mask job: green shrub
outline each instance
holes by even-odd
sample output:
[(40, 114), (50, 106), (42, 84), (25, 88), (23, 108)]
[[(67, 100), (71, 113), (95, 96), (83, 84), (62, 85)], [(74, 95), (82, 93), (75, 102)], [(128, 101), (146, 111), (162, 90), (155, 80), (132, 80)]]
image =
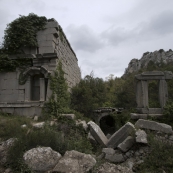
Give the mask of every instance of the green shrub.
[(151, 151), (151, 153), (144, 159), (144, 163), (140, 165), (138, 169), (138, 173), (163, 173), (163, 171), (167, 172), (168, 173), (173, 173), (173, 159), (172, 155), (173, 151), (173, 145), (168, 142), (156, 139), (154, 136), (155, 135), (150, 134), (148, 138)]
[(21, 128), (21, 125), (25, 124), (28, 126), (26, 127), (31, 127), (30, 121), (32, 121), (28, 118), (19, 116), (14, 116), (3, 113), (0, 113), (0, 138), (7, 139), (14, 137), (19, 137), (24, 133), (26, 133), (27, 129), (28, 128)]
[(173, 102), (172, 101), (168, 101), (165, 107), (164, 106), (163, 119), (162, 117), (162, 122), (170, 125), (173, 126)]

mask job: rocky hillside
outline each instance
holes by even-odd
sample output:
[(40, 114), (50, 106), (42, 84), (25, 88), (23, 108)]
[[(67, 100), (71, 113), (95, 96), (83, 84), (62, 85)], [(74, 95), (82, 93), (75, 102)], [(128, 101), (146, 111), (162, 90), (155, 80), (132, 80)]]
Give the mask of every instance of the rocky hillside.
[(125, 70), (124, 76), (125, 75), (126, 75), (130, 73), (136, 72), (144, 68), (147, 68), (149, 63), (152, 63), (152, 61), (155, 65), (160, 66), (163, 64), (165, 64), (165, 65), (171, 62), (173, 62), (173, 52), (170, 48), (168, 51), (164, 51), (163, 49), (158, 50), (160, 51), (148, 52), (144, 53), (141, 59), (137, 60), (139, 59), (132, 59), (128, 65), (128, 66)]

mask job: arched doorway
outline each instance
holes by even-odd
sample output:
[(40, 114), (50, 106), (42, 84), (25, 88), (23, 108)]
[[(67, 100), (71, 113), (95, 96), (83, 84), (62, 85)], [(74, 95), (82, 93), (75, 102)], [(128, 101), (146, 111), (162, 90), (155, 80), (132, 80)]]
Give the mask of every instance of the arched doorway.
[(108, 134), (113, 134), (116, 130), (115, 125), (115, 121), (113, 117), (109, 115), (105, 116), (100, 119), (100, 127), (106, 136)]

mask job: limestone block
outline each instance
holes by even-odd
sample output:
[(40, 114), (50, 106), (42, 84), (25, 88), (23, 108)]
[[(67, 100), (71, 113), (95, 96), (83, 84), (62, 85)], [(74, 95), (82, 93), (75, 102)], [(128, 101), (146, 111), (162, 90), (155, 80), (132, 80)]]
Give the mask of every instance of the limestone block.
[(54, 48), (50, 46), (48, 47), (39, 47), (39, 53), (42, 53), (40, 54), (45, 53), (54, 53)]
[(96, 143), (97, 145), (97, 142), (91, 134), (89, 131), (87, 138), (90, 142), (90, 143), (95, 145)]
[(14, 108), (10, 107), (11, 108), (1, 108), (1, 111), (5, 113), (13, 114), (14, 112)]
[(46, 35), (42, 34), (37, 35), (39, 34), (37, 34), (36, 38), (38, 42), (41, 41), (46, 41), (47, 40)]
[(110, 161), (111, 162), (116, 163), (120, 163), (125, 161), (125, 160), (122, 154), (116, 154), (116, 153), (113, 155), (106, 154), (105, 159)]
[(134, 134), (135, 132), (135, 128), (133, 124), (129, 122), (127, 123), (116, 132), (112, 135), (112, 136), (108, 141), (107, 146), (111, 148), (115, 148), (121, 143), (130, 135)]
[(45, 124), (45, 122), (39, 122), (37, 123), (33, 123), (32, 126), (36, 128), (43, 128)]
[(147, 119), (147, 114), (142, 114), (134, 113), (130, 113), (131, 119), (135, 120), (138, 119)]
[(13, 90), (18, 88), (18, 80), (15, 78), (11, 79), (7, 79), (5, 83), (6, 83), (6, 89), (9, 90), (13, 89)]
[(53, 42), (55, 41), (38, 41), (38, 47), (49, 47), (49, 46), (54, 48), (55, 50), (56, 44)]
[(46, 34), (46, 40), (49, 41), (53, 41), (57, 44), (58, 43), (57, 38), (53, 35), (55, 34)]
[(111, 155), (115, 154), (115, 150), (111, 148), (103, 148), (102, 151), (102, 153), (109, 154), (107, 155)]
[(99, 126), (92, 121), (91, 121), (87, 123), (89, 126), (91, 135), (95, 138), (96, 141), (104, 147), (105, 147), (108, 141), (108, 140), (102, 131)]
[(75, 114), (61, 114), (61, 116), (66, 118), (69, 119), (73, 120), (75, 118)]
[(6, 88), (6, 83), (7, 79), (2, 78), (0, 81), (0, 88), (1, 90), (5, 90)]
[(136, 136), (136, 142), (139, 143), (147, 144), (148, 143), (147, 139), (147, 135), (145, 131), (143, 130), (139, 130), (141, 129), (137, 130), (135, 134)]
[(132, 147), (135, 142), (135, 138), (131, 136), (128, 136), (123, 142), (119, 144), (117, 148), (121, 150), (122, 152), (126, 152)]
[(95, 157), (94, 159), (90, 154), (88, 154), (80, 153), (80, 152), (72, 150), (73, 151), (66, 151), (65, 155), (60, 159), (58, 163), (53, 170), (53, 172), (57, 172), (70, 173), (83, 173), (90, 172), (90, 171), (96, 163)]
[(30, 168), (34, 171), (42, 172), (46, 172), (53, 168), (57, 163), (61, 157), (61, 154), (53, 150), (49, 147), (39, 147), (26, 151), (23, 156), (24, 161), (28, 166)]
[(173, 133), (172, 128), (171, 126), (163, 123), (159, 123), (154, 121), (144, 120), (140, 119), (135, 123), (135, 127), (140, 128), (147, 129), (151, 130), (158, 131), (166, 133), (171, 134)]
[(50, 22), (47, 22), (47, 23), (45, 27), (46, 28), (59, 28), (59, 26), (58, 22), (54, 21)]

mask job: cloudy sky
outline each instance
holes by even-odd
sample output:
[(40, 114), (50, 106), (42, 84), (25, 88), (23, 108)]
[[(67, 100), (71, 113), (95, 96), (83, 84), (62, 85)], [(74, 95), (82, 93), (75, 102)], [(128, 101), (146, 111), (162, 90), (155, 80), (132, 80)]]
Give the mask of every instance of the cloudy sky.
[(34, 13), (40, 16), (45, 16), (48, 18), (55, 18), (59, 23), (61, 25), (77, 56), (79, 66), (82, 72), (82, 76), (89, 74), (93, 71), (95, 77), (100, 77), (104, 79), (111, 74), (120, 77), (124, 72), (130, 60), (134, 58), (140, 59), (143, 53), (149, 51), (151, 52), (157, 50), (162, 49), (166, 50), (173, 49), (173, 0), (0, 0), (0, 43), (4, 39), (2, 39), (6, 25), (21, 15), (27, 15), (30, 13)]

